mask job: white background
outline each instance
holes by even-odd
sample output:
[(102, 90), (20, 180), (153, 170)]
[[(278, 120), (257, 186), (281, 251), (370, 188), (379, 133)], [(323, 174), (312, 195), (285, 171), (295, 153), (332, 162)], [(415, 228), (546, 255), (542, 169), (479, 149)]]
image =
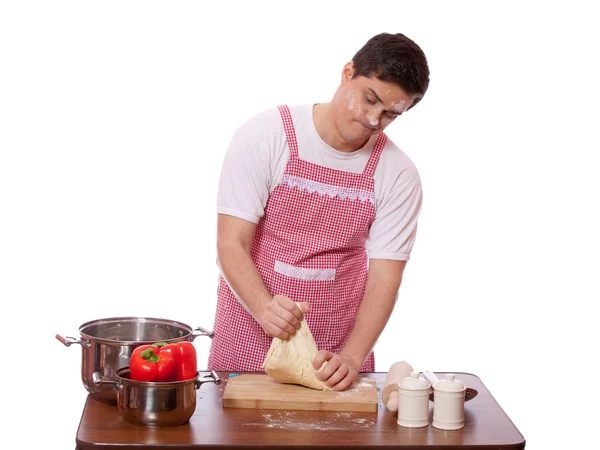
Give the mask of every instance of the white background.
[[(424, 101), (386, 130), (419, 167), (425, 194), (418, 237), (393, 316), (377, 345), (377, 370), (385, 372), (393, 362), (404, 358), (418, 370), (470, 372), (479, 376), (525, 437), (528, 449), (592, 448), (598, 416), (598, 372), (598, 282), (599, 106), (598, 26), (588, 2), (421, 2), (381, 1), (303, 2), (221, 2), (144, 2), (26, 1), (4, 2), (0, 8), (0, 291), (4, 346), (2, 364), (3, 444), (17, 438), (28, 448), (72, 449), (86, 394), (80, 378), (81, 347), (64, 348), (53, 336), (57, 333), (74, 336), (85, 321), (116, 316), (163, 317), (212, 328), (217, 272), (215, 264), (216, 186), (223, 156), (233, 131), (250, 116), (275, 105), (329, 101), (338, 85), (343, 66), (370, 37), (382, 31), (405, 33), (427, 52), (432, 82)], [(201, 337), (195, 341), (201, 368), (205, 367), (209, 342)]]

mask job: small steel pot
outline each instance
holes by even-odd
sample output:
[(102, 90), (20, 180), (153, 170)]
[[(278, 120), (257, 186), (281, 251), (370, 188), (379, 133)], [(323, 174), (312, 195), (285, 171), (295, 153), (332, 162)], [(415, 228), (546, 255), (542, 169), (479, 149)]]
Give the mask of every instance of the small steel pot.
[(99, 372), (104, 378), (113, 379), (117, 369), (128, 366), (132, 352), (137, 346), (159, 342), (175, 343), (182, 341), (192, 341), (199, 336), (207, 336), (211, 338), (215, 334), (200, 327), (193, 329), (184, 323), (163, 319), (135, 317), (116, 317), (87, 322), (80, 326), (81, 340), (71, 337), (67, 337), (57, 334), (56, 338), (68, 347), (74, 344), (80, 344), (82, 348), (82, 366), (81, 373), (84, 386), (91, 396), (97, 400), (112, 404), (116, 403), (116, 390), (111, 384), (96, 385), (92, 377), (95, 372)]
[(221, 380), (214, 371), (204, 377), (211, 380), (199, 379), (199, 372), (195, 378), (183, 381), (167, 382), (143, 382), (131, 380), (129, 367), (124, 367), (116, 371), (115, 380), (108, 380), (104, 378), (96, 371), (93, 375), (94, 383), (99, 386), (108, 385), (115, 386), (117, 393), (117, 406), (120, 414), (124, 420), (132, 424), (152, 427), (175, 426), (187, 423), (195, 411), (196, 405), (196, 390), (205, 382), (213, 382), (220, 385)]

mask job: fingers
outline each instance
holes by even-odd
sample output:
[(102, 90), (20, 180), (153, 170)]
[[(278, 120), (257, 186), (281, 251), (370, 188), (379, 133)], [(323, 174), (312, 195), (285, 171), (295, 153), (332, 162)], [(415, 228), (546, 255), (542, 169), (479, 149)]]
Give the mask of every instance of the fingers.
[(293, 317), (295, 322), (297, 322), (297, 328), (301, 327), (300, 326), (300, 322), (303, 318), (303, 313), (301, 309), (297, 303), (295, 302), (291, 302), (294, 304), (290, 307), (292, 308), (288, 310), (286, 306), (286, 311), (290, 313)]
[[(327, 363), (317, 374), (317, 378), (323, 382), (327, 382), (332, 375), (338, 370), (342, 363), (340, 359), (334, 354), (330, 352), (327, 352), (326, 359)], [(331, 384), (326, 383), (330, 388)], [(313, 363), (314, 366), (314, 360)]]
[(271, 328), (274, 332), (273, 336), (278, 337), (282, 339), (287, 339), (295, 332), (296, 328), (291, 324), (285, 320), (276, 316), (270, 317), (270, 322)]
[[(267, 309), (273, 316), (281, 319), (292, 326), (294, 329), (298, 329), (300, 326), (300, 320), (290, 310), (280, 303), (278, 301), (275, 297), (267, 306)], [(293, 306), (299, 313), (299, 309), (295, 306)]]
[(355, 371), (354, 373), (352, 369), (349, 369), (349, 370), (342, 380), (336, 384), (332, 386), (333, 390), (340, 391), (342, 391), (350, 387), (356, 378), (356, 373)]
[(306, 302), (296, 302), (288, 297), (281, 295), (276, 295), (273, 299), (274, 303), (278, 304), (288, 312), (292, 314), (299, 322), (304, 318), (304, 314), (308, 313), (310, 309), (310, 305)]
[[(354, 381), (357, 375), (357, 371), (352, 364), (351, 360), (344, 356), (338, 355), (325, 350), (320, 350), (315, 356), (313, 360), (313, 366), (317, 371), (316, 376), (319, 380), (324, 382), (326, 386), (338, 391), (347, 389)], [(319, 371), (324, 362), (328, 363)]]
[(304, 318), (304, 314), (310, 310), (309, 303), (297, 303), (288, 297), (281, 295), (276, 295), (266, 306), (262, 319), (260, 321), (261, 325), (267, 334), (273, 337), (277, 337), (283, 339), (288, 339), (295, 330), (300, 328), (302, 319)]
[(308, 314), (310, 311), (310, 304), (306, 302), (299, 302), (298, 305), (299, 305), (301, 310), (302, 310), (303, 315), (306, 314)]
[[(334, 355), (334, 354), (326, 350), (319, 350), (313, 359), (313, 366), (315, 370), (319, 370), (323, 364), (325, 362), (330, 360)], [(327, 378), (323, 379), (319, 378), (319, 375), (323, 372), (318, 372), (316, 377), (322, 381), (323, 381)]]
[(343, 390), (344, 388), (337, 385), (339, 384), (344, 381), (344, 380), (350, 372), (350, 368), (348, 364), (341, 364), (338, 368), (327, 380), (325, 384), (330, 387), (334, 388), (336, 390)]

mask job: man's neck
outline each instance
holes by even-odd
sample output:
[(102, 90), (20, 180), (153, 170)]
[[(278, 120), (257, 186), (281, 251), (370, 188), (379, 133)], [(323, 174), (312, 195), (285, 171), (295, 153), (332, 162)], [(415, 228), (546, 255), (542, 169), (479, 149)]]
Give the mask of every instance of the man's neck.
[(317, 132), (323, 141), (328, 145), (336, 150), (349, 153), (360, 149), (365, 146), (368, 141), (368, 139), (359, 144), (349, 143), (345, 141), (339, 132), (335, 122), (336, 118), (330, 103), (322, 103), (313, 106), (313, 121)]

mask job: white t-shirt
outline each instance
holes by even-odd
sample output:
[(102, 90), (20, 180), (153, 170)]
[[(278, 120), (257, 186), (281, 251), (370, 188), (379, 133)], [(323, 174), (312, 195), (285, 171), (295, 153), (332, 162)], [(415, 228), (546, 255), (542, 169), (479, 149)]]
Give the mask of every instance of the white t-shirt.
[[(231, 215), (257, 224), (263, 215), (269, 196), (280, 182), (289, 159), (289, 149), (279, 109), (273, 108), (256, 115), (236, 130), (225, 156), (219, 183), (217, 213)], [(413, 162), (388, 138), (374, 173), (376, 217), (371, 227), (366, 247), (370, 259), (408, 260), (415, 240), (422, 197), (422, 189), (418, 172)], [(349, 153), (336, 150), (325, 143), (318, 134), (313, 121), (313, 105), (290, 106), (298, 144), (299, 158), (315, 164), (342, 171), (362, 173), (377, 139), (375, 134), (362, 149)]]

